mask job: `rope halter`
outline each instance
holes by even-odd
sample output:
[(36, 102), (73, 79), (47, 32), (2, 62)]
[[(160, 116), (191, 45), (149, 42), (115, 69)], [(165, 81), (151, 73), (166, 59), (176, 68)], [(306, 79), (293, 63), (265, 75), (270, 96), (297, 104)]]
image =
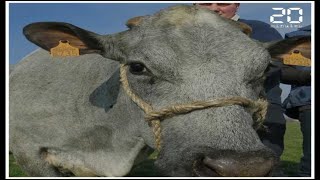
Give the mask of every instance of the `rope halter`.
[(151, 124), (155, 138), (155, 146), (158, 151), (161, 149), (161, 128), (160, 121), (180, 114), (185, 114), (193, 111), (198, 110), (214, 107), (218, 107), (235, 105), (239, 105), (244, 107), (248, 109), (252, 115), (254, 122), (253, 126), (257, 129), (261, 126), (265, 117), (267, 110), (268, 105), (267, 101), (262, 99), (258, 99), (257, 101), (253, 101), (249, 99), (241, 97), (237, 97), (223, 98), (204, 101), (195, 101), (190, 103), (184, 104), (173, 105), (162, 109), (158, 111), (153, 110), (152, 106), (143, 100), (134, 93), (131, 89), (129, 85), (126, 73), (127, 69), (126, 65), (120, 63), (120, 80), (122, 84), (123, 88), (126, 93), (132, 100), (134, 102), (145, 112), (145, 120), (151, 123)]

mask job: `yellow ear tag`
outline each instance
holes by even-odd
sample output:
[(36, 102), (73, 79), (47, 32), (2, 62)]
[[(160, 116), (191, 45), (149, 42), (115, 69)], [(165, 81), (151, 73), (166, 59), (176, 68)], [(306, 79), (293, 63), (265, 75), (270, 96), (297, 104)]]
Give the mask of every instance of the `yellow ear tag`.
[(68, 56), (79, 56), (79, 49), (70, 45), (69, 42), (70, 41), (60, 40), (58, 45), (55, 47), (50, 49), (50, 52), (52, 57), (63, 56), (63, 57)]
[(311, 60), (303, 56), (302, 55), (300, 51), (296, 50), (295, 50), (289, 55), (287, 55), (283, 57), (283, 63), (289, 65), (306, 66), (311, 66)]

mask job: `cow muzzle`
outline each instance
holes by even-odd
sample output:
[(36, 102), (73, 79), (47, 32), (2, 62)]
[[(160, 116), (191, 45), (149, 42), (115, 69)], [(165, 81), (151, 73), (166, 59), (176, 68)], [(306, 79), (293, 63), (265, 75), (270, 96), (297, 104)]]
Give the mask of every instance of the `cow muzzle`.
[[(271, 153), (264, 151), (259, 151), (242, 153), (236, 152), (226, 151), (222, 151), (224, 152), (215, 153), (215, 156), (205, 156), (202, 158), (195, 160), (192, 165), (192, 172), (193, 176), (209, 177), (260, 177), (271, 176), (272, 171), (277, 161)], [(216, 154), (219, 154), (217, 158)]]

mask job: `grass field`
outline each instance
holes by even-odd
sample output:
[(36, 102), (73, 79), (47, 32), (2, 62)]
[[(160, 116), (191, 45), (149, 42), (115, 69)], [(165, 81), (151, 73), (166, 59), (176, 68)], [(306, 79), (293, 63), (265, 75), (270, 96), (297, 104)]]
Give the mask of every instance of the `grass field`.
[(284, 173), (290, 177), (293, 176), (297, 176), (297, 174), (299, 166), (300, 159), (302, 156), (302, 134), (300, 130), (300, 123), (298, 122), (288, 122), (287, 124), (285, 138), (284, 137), (285, 148), (283, 153), (281, 157), (281, 162), (280, 166), (282, 170), (283, 169)]
[[(288, 122), (285, 137), (285, 147), (284, 152), (281, 158), (280, 167), (281, 171), (283, 172), (282, 176), (296, 176), (297, 174), (299, 162), (302, 155), (302, 137), (300, 129), (300, 125), (299, 122)], [(134, 167), (128, 176), (162, 176), (159, 174), (157, 174), (153, 165), (153, 160), (150, 159)], [(12, 177), (25, 177), (27, 176), (19, 167), (16, 163), (11, 153), (10, 155), (9, 176)]]

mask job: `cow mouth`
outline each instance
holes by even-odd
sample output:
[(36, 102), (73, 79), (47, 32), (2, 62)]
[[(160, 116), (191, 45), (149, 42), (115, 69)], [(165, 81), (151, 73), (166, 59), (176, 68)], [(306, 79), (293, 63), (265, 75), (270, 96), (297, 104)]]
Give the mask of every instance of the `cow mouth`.
[[(192, 176), (197, 177), (227, 177), (230, 176), (218, 170), (220, 168), (216, 168), (205, 159), (207, 158), (202, 158), (204, 159), (199, 159), (194, 161), (192, 165)], [(270, 177), (272, 174), (272, 170), (269, 171), (269, 172), (263, 175), (263, 177)]]

